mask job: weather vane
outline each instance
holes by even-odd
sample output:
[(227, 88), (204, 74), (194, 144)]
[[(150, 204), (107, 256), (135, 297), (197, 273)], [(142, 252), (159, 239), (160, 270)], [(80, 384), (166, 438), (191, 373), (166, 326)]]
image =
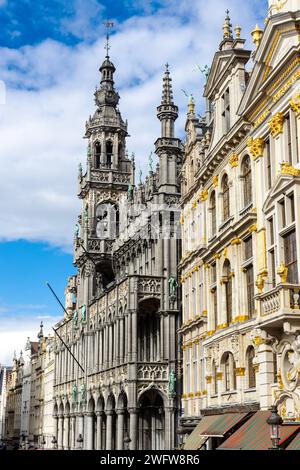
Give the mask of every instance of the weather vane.
[(106, 43), (105, 47), (106, 51), (106, 57), (109, 57), (109, 51), (110, 47), (109, 42), (109, 30), (113, 28), (114, 24), (114, 22), (110, 20), (107, 20), (103, 23), (106, 28), (107, 32), (106, 33)]

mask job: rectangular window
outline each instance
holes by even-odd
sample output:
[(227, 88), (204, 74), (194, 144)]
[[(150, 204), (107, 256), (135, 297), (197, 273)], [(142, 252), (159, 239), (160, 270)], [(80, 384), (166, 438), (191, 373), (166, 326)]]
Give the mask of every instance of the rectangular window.
[(218, 314), (217, 297), (217, 289), (214, 289), (213, 294), (213, 317), (212, 328), (215, 330), (217, 326)]
[(274, 243), (274, 229), (273, 216), (270, 220), (269, 218), (269, 233), (270, 241), (270, 245), (273, 245)]
[(289, 215), (290, 223), (294, 222), (295, 220), (295, 206), (294, 199), (294, 195), (292, 192), (287, 198), (287, 200), (289, 204)]
[(276, 270), (275, 265), (276, 267), (275, 260), (275, 254), (274, 249), (272, 249), (269, 251), (270, 261), (270, 276), (272, 287), (273, 289), (276, 285)]
[(222, 114), (223, 120), (223, 130), (225, 134), (229, 131), (230, 127), (230, 102), (229, 87), (225, 92), (222, 98), (223, 102), (223, 110)]
[(292, 284), (297, 284), (298, 282), (297, 258), (296, 237), (295, 229), (283, 237), (284, 241), (284, 250), (285, 264), (288, 269), (288, 276), (287, 281)]
[(268, 138), (265, 143), (266, 158), (267, 172), (267, 189), (270, 189), (272, 184), (272, 168), (271, 164), (270, 145), (270, 141)]
[(280, 215), (281, 219), (281, 228), (287, 227), (286, 226), (286, 219), (285, 204), (284, 200), (283, 200), (279, 202)]
[(253, 257), (252, 240), (252, 236), (251, 236), (244, 240), (244, 252), (245, 260), (247, 260)]
[(211, 270), (212, 274), (212, 283), (216, 283), (216, 266), (215, 262), (212, 266), (212, 272)]
[(247, 302), (248, 314), (250, 318), (254, 315), (255, 311), (254, 294), (254, 279), (253, 266), (251, 265), (247, 267), (246, 275), (247, 291)]
[(291, 125), (289, 113), (286, 118), (287, 139), (287, 149), (288, 163), (291, 164), (292, 164), (292, 142), (291, 129)]

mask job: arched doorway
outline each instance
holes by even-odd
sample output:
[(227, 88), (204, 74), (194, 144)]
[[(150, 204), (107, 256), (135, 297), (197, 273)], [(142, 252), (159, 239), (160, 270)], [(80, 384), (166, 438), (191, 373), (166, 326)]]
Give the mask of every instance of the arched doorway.
[(127, 408), (127, 404), (128, 402), (126, 393), (123, 390), (118, 397), (116, 414), (117, 412), (117, 421), (116, 425), (117, 429), (116, 450), (124, 450), (124, 438), (129, 436), (129, 414)]
[(138, 448), (141, 450), (164, 450), (165, 421), (164, 404), (160, 394), (156, 389), (151, 389), (142, 395), (139, 401), (139, 425)]
[(116, 413), (115, 411), (116, 407), (116, 403), (114, 395), (111, 393), (108, 397), (107, 401), (106, 410), (106, 450), (114, 450), (116, 447)]

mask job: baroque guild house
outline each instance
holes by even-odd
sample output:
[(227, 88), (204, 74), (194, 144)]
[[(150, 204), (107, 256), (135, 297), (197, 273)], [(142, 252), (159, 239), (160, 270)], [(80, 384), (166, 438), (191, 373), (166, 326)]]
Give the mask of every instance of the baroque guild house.
[[(253, 53), (245, 48), (245, 40), (241, 38), (241, 28), (237, 25), (233, 31), (228, 12), (223, 27), (223, 38), (208, 71), (204, 92), (206, 111), (204, 118), (195, 115), (195, 104), (191, 98), (186, 123), (186, 141), (182, 172), (182, 258), (180, 264), (182, 289), (183, 321), (180, 330), (183, 343), (183, 383), (181, 432), (187, 435), (203, 417), (208, 416), (211, 421), (219, 419), (222, 413), (238, 413), (232, 428), (250, 417), (258, 410), (268, 410), (271, 405), (276, 404), (283, 419), (291, 423), (300, 422), (300, 301), (300, 269), (298, 259), (300, 248), (300, 154), (299, 142), (300, 122), (300, 42), (300, 2), (296, 0), (277, 1), (269, 0), (269, 10), (263, 31), (257, 25), (252, 34), (256, 48)], [(226, 432), (219, 433), (218, 438), (206, 431), (206, 435), (197, 444), (198, 448), (207, 441), (207, 449), (221, 444)], [(195, 445), (195, 433), (186, 440), (186, 448)]]

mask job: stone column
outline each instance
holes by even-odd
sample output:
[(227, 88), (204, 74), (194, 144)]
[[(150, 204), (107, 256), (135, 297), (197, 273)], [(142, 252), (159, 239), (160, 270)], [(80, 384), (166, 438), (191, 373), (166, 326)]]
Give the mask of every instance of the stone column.
[(53, 434), (56, 440), (57, 443), (58, 441), (58, 416), (56, 415), (53, 416), (54, 425)]
[(264, 343), (259, 345), (258, 354), (259, 368), (259, 372), (257, 378), (257, 390), (259, 390), (260, 400), (260, 406), (262, 410), (267, 410), (272, 404), (272, 392), (270, 384), (274, 383), (274, 370), (273, 351), (271, 345)]
[(160, 338), (161, 342), (160, 349), (160, 359), (162, 362), (165, 358), (164, 347), (164, 317), (162, 313), (160, 315)]
[(128, 328), (128, 339), (127, 343), (128, 347), (128, 353), (127, 360), (130, 361), (132, 360), (132, 315), (133, 314), (129, 313), (127, 319), (128, 317), (128, 324), (127, 322)]
[(116, 410), (116, 412), (118, 417), (117, 422), (117, 439), (116, 450), (123, 450), (124, 428), (124, 414), (125, 410), (123, 409)]
[(119, 364), (119, 349), (120, 345), (119, 336), (119, 319), (117, 316), (115, 323), (114, 322), (115, 328), (115, 346), (113, 362), (114, 366), (118, 364)]
[(106, 413), (107, 418), (106, 421), (106, 449), (104, 450), (112, 450), (112, 434), (113, 428), (112, 430), (113, 418), (113, 411), (111, 410), (107, 410)]
[(130, 440), (131, 438), (130, 446), (130, 450), (136, 450), (137, 448), (137, 432), (138, 414), (138, 410), (135, 408), (131, 408), (128, 410), (130, 414)]
[(102, 411), (98, 411), (97, 413), (96, 411), (97, 421), (97, 431), (96, 446), (96, 450), (101, 450), (102, 448), (102, 425), (103, 413)]
[(58, 450), (62, 450), (63, 448), (63, 430), (64, 418), (62, 414), (61, 413), (58, 417), (58, 436), (57, 440), (58, 444)]
[(93, 428), (93, 412), (89, 412), (85, 413), (85, 430), (86, 434), (85, 439), (86, 450), (93, 450), (94, 446), (93, 433), (94, 429)]
[(124, 328), (125, 332), (124, 339), (125, 344), (124, 351), (125, 353), (124, 362), (127, 362), (128, 360), (128, 319), (129, 315), (127, 314), (125, 315), (124, 324)]
[(123, 352), (125, 348), (124, 347), (124, 318), (121, 318), (120, 321), (120, 347), (119, 351), (120, 361), (121, 365), (124, 361), (124, 357)]
[(164, 441), (162, 450), (165, 449), (174, 449), (175, 445), (175, 441), (174, 416), (175, 410), (173, 406), (171, 406), (165, 408), (165, 442)]
[(64, 418), (64, 423), (63, 440), (63, 446), (64, 450), (69, 450), (69, 436), (70, 420), (70, 416), (68, 413)]
[(132, 361), (136, 361), (137, 359), (137, 312), (135, 311), (133, 311), (131, 315), (132, 321), (132, 334), (131, 338), (132, 350), (132, 354), (131, 359)]
[(77, 424), (77, 432), (75, 436), (75, 446), (77, 450), (78, 446), (77, 440), (80, 433), (84, 438), (84, 417), (82, 413), (78, 413), (76, 422)]
[(77, 449), (76, 448), (76, 416), (75, 414), (71, 414), (71, 433), (70, 446), (71, 450)]

